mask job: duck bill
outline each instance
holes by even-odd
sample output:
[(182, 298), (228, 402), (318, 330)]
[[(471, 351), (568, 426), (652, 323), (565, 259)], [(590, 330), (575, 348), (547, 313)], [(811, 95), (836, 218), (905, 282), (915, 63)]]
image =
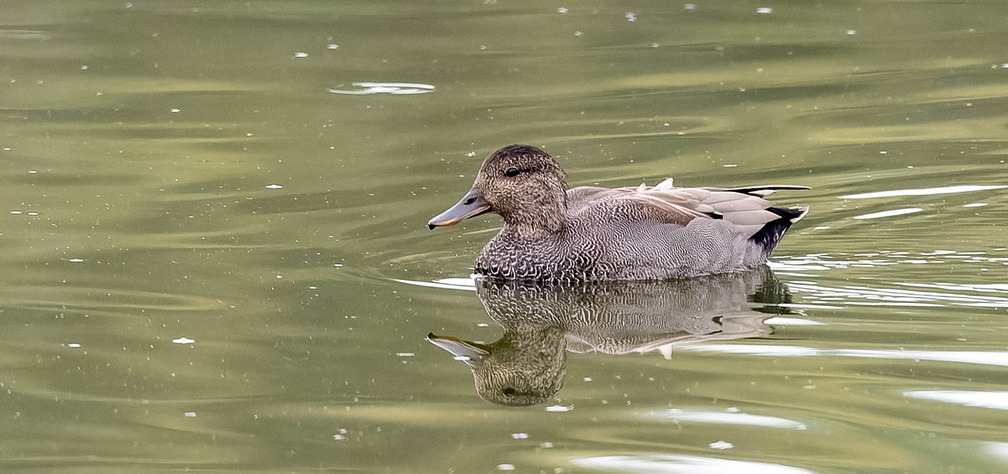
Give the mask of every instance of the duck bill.
[(489, 355), (489, 350), (483, 345), (468, 341), (463, 340), (448, 336), (437, 336), (430, 332), (426, 339), (433, 344), (449, 352), (455, 356), (456, 360), (461, 360), (474, 369), (479, 368), (482, 364), (483, 360)]
[(486, 200), (482, 191), (476, 188), (472, 188), (469, 192), (464, 195), (459, 202), (447, 210), (431, 219), (428, 223), (428, 227), (432, 230), (437, 227), (454, 225), (464, 219), (472, 217), (488, 212), (491, 208), (490, 204)]

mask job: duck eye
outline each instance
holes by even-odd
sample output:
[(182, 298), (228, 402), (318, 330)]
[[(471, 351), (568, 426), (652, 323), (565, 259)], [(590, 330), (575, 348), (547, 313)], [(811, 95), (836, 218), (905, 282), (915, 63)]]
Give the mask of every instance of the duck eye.
[(512, 396), (516, 394), (516, 390), (514, 388), (508, 387), (504, 388), (502, 392), (506, 396)]
[(512, 177), (517, 176), (522, 171), (516, 168), (508, 168), (503, 174), (508, 177)]

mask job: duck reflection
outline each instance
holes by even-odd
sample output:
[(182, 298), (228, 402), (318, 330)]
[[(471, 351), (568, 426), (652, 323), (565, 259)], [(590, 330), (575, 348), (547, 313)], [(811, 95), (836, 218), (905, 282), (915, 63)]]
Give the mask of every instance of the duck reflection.
[(478, 396), (488, 401), (507, 406), (525, 406), (543, 403), (557, 393), (563, 385), (567, 353), (596, 352), (610, 354), (661, 352), (666, 358), (671, 357), (671, 343), (692, 340), (732, 339), (768, 335), (772, 329), (762, 321), (787, 309), (772, 305), (789, 301), (789, 293), (766, 266), (749, 272), (672, 281), (598, 283), (574, 286), (552, 285), (539, 286), (514, 282), (476, 280), (476, 286), (479, 297), (490, 317), (504, 329), (504, 335), (495, 342), (483, 344), (448, 336), (428, 335), (427, 340), (451, 353), (471, 368)]

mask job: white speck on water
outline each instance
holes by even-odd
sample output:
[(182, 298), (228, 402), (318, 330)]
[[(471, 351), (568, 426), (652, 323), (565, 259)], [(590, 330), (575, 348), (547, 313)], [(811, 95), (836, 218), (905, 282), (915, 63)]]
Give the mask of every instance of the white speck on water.
[(178, 344), (192, 344), (196, 342), (194, 339), (192, 339), (185, 337), (180, 337), (182, 338), (177, 338), (172, 340), (173, 343)]
[(197, 416), (196, 412), (185, 412), (184, 415), (186, 417), (195, 417)]
[(563, 7), (559, 7), (557, 10), (558, 13), (563, 14), (568, 13), (568, 8)]
[(727, 164), (722, 166), (725, 168), (734, 168), (739, 166), (736, 164)]
[[(37, 174), (37, 170), (29, 170), (28, 173), (31, 174)], [(4, 150), (9, 150), (9, 148), (8, 148)]]
[(38, 212), (32, 211), (27, 213), (28, 216), (38, 216), (39, 214)]
[(831, 228), (830, 226), (818, 226), (813, 229), (814, 230), (827, 230)]
[(575, 407), (571, 406), (551, 405), (553, 406), (548, 406), (544, 409), (548, 412), (567, 412), (571, 411)]
[(963, 207), (967, 208), (982, 207), (989, 205), (986, 203), (978, 202), (976, 203), (972, 203), (963, 205)]
[(526, 439), (530, 436), (526, 433), (525, 433), (519, 432), (521, 433), (513, 433), (511, 436), (512, 438), (517, 440), (522, 439)]
[(282, 189), (283, 187), (282, 185), (276, 184), (268, 184), (270, 185), (266, 185), (265, 188), (270, 189)]
[(771, 14), (773, 11), (773, 9), (769, 7), (761, 7), (757, 9), (757, 13), (760, 14)]
[(80, 348), (81, 346), (81, 344), (77, 343), (69, 343), (68, 342), (67, 347), (72, 348)]
[(86, 65), (82, 65), (81, 68), (81, 70), (87, 70), (90, 68)]
[(11, 213), (9, 214), (16, 215), (21, 215), (23, 212), (19, 210), (13, 210), (9, 212)]
[(308, 57), (308, 53), (302, 52), (297, 52), (294, 54), (294, 58), (304, 58)]
[(887, 151), (880, 151), (879, 153), (880, 155), (884, 155), (887, 154)]
[(592, 378), (590, 377), (585, 377), (584, 376), (583, 381), (587, 382), (591, 382), (592, 380)]
[(846, 33), (848, 35), (854, 35), (856, 34), (856, 30), (847, 30)]
[(411, 357), (415, 356), (415, 353), (409, 352), (400, 352), (395, 354), (398, 356), (401, 357)]
[(583, 33), (580, 31), (575, 31), (573, 35), (577, 37), (582, 36)]
[(735, 446), (729, 442), (723, 441), (719, 441), (708, 444), (710, 448), (720, 450), (725, 450), (733, 448)]
[(180, 111), (180, 109), (176, 108), (171, 108), (170, 111), (172, 113), (179, 113)]
[(478, 322), (477, 327), (487, 327), (490, 325), (486, 323), (479, 323)]
[(552, 443), (550, 442), (544, 442), (540, 444), (540, 448), (548, 449), (554, 447)]
[(328, 44), (326, 49), (333, 50), (340, 48), (338, 44)]
[(345, 438), (343, 435), (339, 434), (335, 434), (334, 436), (333, 434), (333, 439), (339, 441), (345, 440)]
[(317, 290), (318, 287), (316, 286), (309, 286), (308, 289), (313, 290)]
[(688, 3), (684, 5), (684, 9), (687, 10), (694, 10), (696, 9), (696, 5), (691, 3)]
[(84, 259), (78, 258), (72, 258), (68, 259), (68, 262), (75, 263), (80, 263), (84, 262)]
[(344, 266), (344, 265), (340, 263), (337, 263), (333, 265), (334, 267), (339, 268)]
[(634, 22), (637, 18), (635, 13), (632, 12), (628, 12), (624, 15), (628, 22)]
[(10, 147), (5, 147), (4, 146), (3, 151), (10, 151), (13, 149)]
[(499, 464), (497, 467), (498, 470), (505, 471), (512, 471), (516, 469), (515, 465), (506, 463), (502, 464)]

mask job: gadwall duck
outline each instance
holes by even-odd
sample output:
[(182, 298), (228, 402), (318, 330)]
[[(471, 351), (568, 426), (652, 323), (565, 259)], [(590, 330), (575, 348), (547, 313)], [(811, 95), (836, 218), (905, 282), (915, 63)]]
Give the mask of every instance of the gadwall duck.
[(503, 217), (503, 229), (483, 247), (474, 265), (475, 274), (495, 279), (570, 282), (609, 280), (660, 280), (739, 271), (763, 264), (788, 228), (808, 213), (808, 207), (777, 208), (764, 198), (777, 190), (800, 190), (808, 187), (784, 185), (752, 186), (736, 188), (676, 188), (670, 178), (655, 186), (608, 188), (585, 186), (566, 189), (565, 174), (555, 160), (545, 151), (528, 145), (511, 145), (496, 151), (484, 161), (469, 192), (457, 204), (428, 221), (428, 227), (448, 226), (491, 211)]

